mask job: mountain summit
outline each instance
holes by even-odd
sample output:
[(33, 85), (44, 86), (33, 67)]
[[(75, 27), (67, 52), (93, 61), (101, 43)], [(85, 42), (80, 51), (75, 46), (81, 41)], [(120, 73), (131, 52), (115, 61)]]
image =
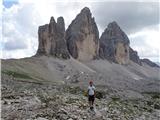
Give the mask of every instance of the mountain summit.
[(51, 16), (50, 23), (39, 27), (38, 31), (39, 47), (38, 45), (37, 55), (36, 53), (37, 57), (39, 55), (48, 55), (53, 56), (59, 58), (67, 59), (70, 58), (67, 48), (65, 38), (65, 25), (63, 17), (61, 17), (57, 18), (57, 24), (55, 21), (53, 17), (52, 18)]
[(71, 23), (68, 27), (66, 31), (65, 28), (65, 23), (63, 17), (59, 17), (56, 24), (55, 18), (51, 16), (50, 23), (39, 27), (38, 34), (39, 44), (36, 56), (38, 56), (45, 55), (63, 59), (68, 59), (71, 57), (80, 61), (90, 61), (94, 59), (102, 59), (111, 61), (120, 64), (130, 64), (131, 61), (137, 63), (138, 65), (142, 65), (142, 63), (148, 64), (149, 66), (153, 67), (157, 67), (156, 65), (152, 66), (148, 61), (140, 59), (137, 52), (133, 50), (130, 46), (130, 42), (128, 37), (125, 33), (120, 27), (116, 21), (109, 23), (107, 27), (102, 34), (100, 38), (99, 37), (99, 33), (97, 25), (94, 18), (89, 8), (85, 6), (80, 12)]
[(100, 49), (99, 51), (100, 57), (106, 59), (111, 60), (120, 64), (128, 64), (129, 62), (129, 40), (127, 36), (121, 29), (118, 24), (114, 21), (114, 22), (108, 24), (108, 26), (102, 34), (100, 38)]
[(98, 56), (99, 42), (99, 32), (95, 21), (89, 9), (90, 8), (85, 7), (85, 8), (81, 10), (81, 11), (72, 22), (69, 26), (67, 30), (66, 31), (66, 36), (67, 46), (70, 53), (72, 57), (81, 61), (92, 60)]

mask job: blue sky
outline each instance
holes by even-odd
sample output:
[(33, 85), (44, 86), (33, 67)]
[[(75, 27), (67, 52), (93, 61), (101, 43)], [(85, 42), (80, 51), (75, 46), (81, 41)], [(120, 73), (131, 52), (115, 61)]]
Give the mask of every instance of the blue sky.
[(18, 4), (18, 0), (3, 0), (3, 5), (7, 8), (9, 8), (13, 6), (11, 5)]
[(103, 0), (103, 2), (93, 2), (81, 0), (73, 0), (70, 2), (67, 0), (60, 1), (50, 0), (4, 0), (1, 8), (3, 8), (1, 20), (3, 19), (0, 29), (2, 32), (3, 40), (0, 41), (3, 54), (0, 55), (1, 58), (18, 58), (29, 57), (35, 54), (38, 47), (38, 36), (37, 34), (38, 26), (45, 24), (49, 22), (51, 16), (55, 16), (55, 19), (60, 16), (63, 16), (65, 20), (65, 24), (66, 28), (80, 11), (85, 6), (89, 7), (92, 13), (95, 18), (101, 36), (101, 34), (106, 27), (109, 22), (115, 21), (119, 24), (122, 29), (128, 36), (130, 40), (131, 46), (134, 50), (138, 51), (139, 56), (142, 58), (148, 58), (154, 61), (160, 61), (159, 55), (160, 55), (159, 43), (160, 38), (159, 29), (160, 25), (159, 20), (159, 8), (158, 1), (156, 4), (155, 0), (151, 0), (150, 3), (146, 2), (139, 2), (131, 0), (135, 2), (124, 1), (126, 2), (107, 2)]

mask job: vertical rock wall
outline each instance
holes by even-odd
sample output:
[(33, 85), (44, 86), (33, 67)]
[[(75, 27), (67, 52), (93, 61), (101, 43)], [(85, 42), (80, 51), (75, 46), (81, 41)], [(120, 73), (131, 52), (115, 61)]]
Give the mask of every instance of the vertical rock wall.
[(102, 34), (102, 36), (100, 38), (100, 47), (99, 52), (100, 58), (104, 59), (108, 59), (108, 60), (116, 62), (120, 64), (128, 64), (129, 60), (129, 40), (127, 36), (121, 29), (116, 22), (111, 22), (113, 23), (109, 23), (108, 26)]
[(86, 61), (91, 60), (97, 57), (98, 56), (99, 42), (99, 34), (97, 26), (93, 17), (92, 16), (90, 11), (89, 8), (85, 7), (85, 8), (81, 10), (81, 11), (72, 22), (69, 26), (67, 30), (66, 31), (66, 36), (67, 46), (69, 51), (73, 58), (77, 59), (81, 61)]
[(38, 34), (39, 43), (38, 50), (36, 55), (44, 55), (53, 56), (59, 58), (67, 59), (70, 58), (69, 53), (67, 49), (65, 38), (65, 26), (63, 17), (59, 17), (57, 20), (57, 24), (55, 21), (53, 17), (51, 17), (50, 22), (50, 23), (39, 27)]

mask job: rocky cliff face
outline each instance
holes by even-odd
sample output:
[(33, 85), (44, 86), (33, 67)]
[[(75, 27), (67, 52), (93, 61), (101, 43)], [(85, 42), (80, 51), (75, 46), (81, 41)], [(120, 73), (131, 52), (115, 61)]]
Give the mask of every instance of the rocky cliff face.
[(98, 56), (99, 42), (99, 34), (97, 26), (93, 17), (92, 16), (90, 11), (89, 8), (85, 7), (85, 8), (81, 10), (80, 15), (79, 13), (69, 26), (66, 32), (66, 36), (67, 46), (69, 51), (73, 58), (77, 59), (81, 61), (84, 61), (91, 60), (97, 57)]
[(133, 50), (130, 46), (129, 48), (129, 54), (130, 60), (131, 60), (136, 63), (140, 65), (142, 65), (141, 61), (138, 55), (137, 51)]
[(99, 52), (100, 58), (106, 59), (116, 62), (120, 64), (128, 64), (129, 60), (129, 40), (127, 36), (121, 29), (116, 22), (111, 22), (113, 23), (109, 23), (108, 26), (102, 34), (100, 38), (100, 47)]
[(106, 59), (115, 62), (119, 64), (128, 64), (130, 60), (142, 66), (142, 62), (154, 67), (156, 66), (154, 63), (148, 60), (144, 59), (145, 60), (140, 60), (140, 59), (137, 52), (132, 49), (129, 45), (130, 43), (128, 38), (126, 34), (124, 33), (116, 22), (113, 22), (109, 23), (107, 27), (99, 39), (99, 32), (95, 21), (89, 9), (90, 8), (84, 7), (81, 11), (72, 22), (69, 26), (67, 30), (65, 32), (65, 25), (63, 17), (59, 17), (56, 24), (56, 22), (53, 17), (51, 17), (50, 22), (51, 23), (39, 27), (38, 34), (39, 43), (38, 50), (36, 55), (42, 55), (53, 56), (59, 58), (67, 59), (70, 58), (70, 55), (74, 58), (81, 61), (87, 61), (92, 60), (96, 58)]
[(50, 22), (50, 23), (39, 27), (38, 34), (39, 43), (38, 50), (36, 55), (49, 55), (59, 58), (67, 59), (70, 58), (67, 48), (65, 38), (65, 28), (64, 21), (63, 17), (59, 17), (57, 20), (57, 24), (55, 21), (53, 17), (51, 17)]

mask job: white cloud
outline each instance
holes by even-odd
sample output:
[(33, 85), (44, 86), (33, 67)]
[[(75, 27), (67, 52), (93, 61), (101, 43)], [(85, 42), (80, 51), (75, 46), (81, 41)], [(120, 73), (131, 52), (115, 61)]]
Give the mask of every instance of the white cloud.
[[(87, 2), (83, 1), (85, 0), (68, 2), (68, 0), (63, 0), (63, 2), (57, 0), (56, 2), (51, 0), (19, 0), (19, 3), (14, 5), (9, 8), (5, 8), (2, 4), (0, 8), (3, 8), (3, 40), (1, 40), (1, 46), (3, 49), (3, 53), (0, 57), (3, 58), (20, 58), (27, 57), (31, 56), (35, 54), (38, 46), (38, 26), (49, 23), (50, 17), (54, 16), (55, 19), (60, 16), (63, 16), (65, 20), (66, 28), (76, 16), (80, 11), (82, 8), (86, 6), (90, 8), (96, 20), (95, 7), (91, 2)], [(155, 58), (157, 59), (159, 56), (159, 39), (160, 41), (159, 31), (156, 29), (144, 29), (142, 30), (130, 35), (129, 37), (131, 41), (131, 45), (133, 49), (137, 50), (140, 56), (140, 57)], [(103, 29), (99, 27), (101, 23), (97, 23), (100, 33), (103, 32)], [(103, 15), (100, 16), (103, 17)], [(1, 32), (1, 27), (0, 30)]]
[[(0, 41), (2, 41), (2, 12), (3, 6), (2, 5), (2, 1), (0, 1)], [(0, 43), (0, 56), (2, 56), (2, 45)]]
[[(38, 22), (38, 19), (35, 19), (35, 14), (34, 5), (32, 4), (16, 4), (9, 8), (4, 8), (3, 11), (2, 16), (3, 14), (3, 40), (1, 40), (2, 47), (3, 53), (1, 56), (3, 58), (17, 58), (31, 56), (35, 53), (35, 47), (33, 47), (33, 45), (37, 47), (38, 42), (37, 37), (37, 27), (34, 23), (40, 24)], [(33, 13), (32, 11), (33, 9)]]
[(148, 58), (155, 61), (160, 61), (160, 47), (159, 49), (160, 41), (159, 42), (160, 38), (159, 30), (148, 28), (147, 28), (143, 29), (143, 30), (130, 35), (129, 37), (131, 41), (131, 47), (137, 51), (138, 51), (139, 56), (142, 58)]

